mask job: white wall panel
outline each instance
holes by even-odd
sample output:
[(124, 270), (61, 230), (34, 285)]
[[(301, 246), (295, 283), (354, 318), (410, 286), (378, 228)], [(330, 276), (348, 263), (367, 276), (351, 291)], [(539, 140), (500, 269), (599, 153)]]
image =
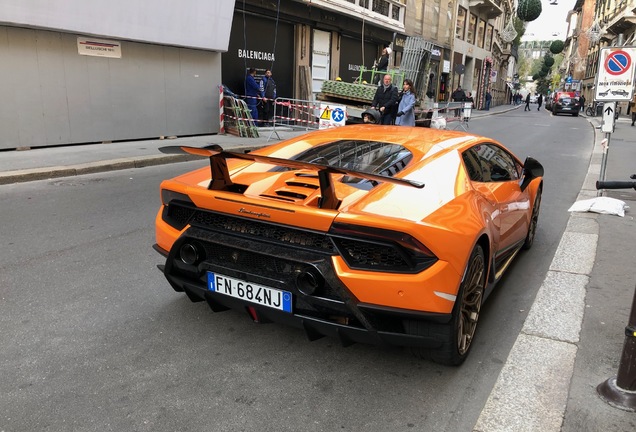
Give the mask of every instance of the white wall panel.
[(223, 52), (227, 50), (234, 9), (235, 0), (211, 0), (207, 1), (193, 0), (111, 0), (105, 1), (83, 0), (0, 0), (0, 24), (48, 29), (97, 36), (203, 49)]
[(210, 51), (123, 41), (121, 58), (87, 56), (78, 54), (75, 34), (23, 28), (0, 26), (0, 58), (6, 67), (0, 67), (0, 149), (48, 146), (81, 143), (216, 133), (219, 128), (218, 86), (221, 82), (221, 53)]

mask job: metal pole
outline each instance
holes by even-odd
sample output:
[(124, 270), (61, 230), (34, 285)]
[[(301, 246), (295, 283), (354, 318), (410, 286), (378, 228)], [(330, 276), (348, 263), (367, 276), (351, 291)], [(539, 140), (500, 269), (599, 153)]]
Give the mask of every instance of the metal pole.
[(597, 392), (603, 400), (613, 407), (632, 412), (636, 412), (636, 290), (635, 290), (628, 324), (625, 330), (625, 340), (621, 359), (617, 376), (610, 378), (602, 383), (597, 388)]
[(605, 138), (602, 143), (603, 149), (603, 150), (600, 173), (599, 178), (600, 181), (604, 181), (606, 176), (606, 172), (607, 158), (609, 150), (609, 146), (611, 137), (611, 133), (606, 133)]

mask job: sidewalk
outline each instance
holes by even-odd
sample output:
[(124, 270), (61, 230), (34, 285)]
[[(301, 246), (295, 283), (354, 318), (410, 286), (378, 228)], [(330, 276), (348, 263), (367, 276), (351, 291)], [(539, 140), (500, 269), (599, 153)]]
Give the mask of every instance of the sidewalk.
[[(624, 341), (624, 332), (636, 283), (636, 268), (634, 264), (636, 224), (632, 215), (636, 208), (636, 191), (610, 191), (606, 195), (626, 201), (631, 208), (624, 217), (586, 213), (572, 213), (552, 264), (531, 311), (474, 429), (479, 432), (524, 431), (532, 432), (631, 431), (636, 429), (636, 414), (612, 408), (596, 395), (596, 386), (616, 375)], [(217, 144), (227, 150), (243, 150), (280, 142), (274, 133), (269, 141), (271, 128), (261, 128), (259, 138), (241, 138), (230, 135), (212, 135), (159, 140), (146, 140), (0, 152), (0, 185), (21, 182), (170, 163), (189, 160), (189, 156), (161, 154), (158, 147), (173, 145), (199, 146)], [(628, 180), (630, 174), (636, 173), (636, 128), (627, 115), (621, 115), (611, 136), (607, 160), (606, 179)], [(593, 117), (577, 124), (595, 128), (594, 149), (587, 176), (577, 200), (597, 197), (595, 182), (599, 176), (603, 152), (601, 144), (604, 135), (598, 128), (601, 118)], [(471, 119), (522, 109), (523, 105), (501, 105), (487, 111), (473, 110)], [(291, 138), (306, 131), (276, 128), (281, 139)]]
[[(537, 431), (548, 432), (624, 432), (636, 430), (636, 414), (611, 407), (598, 396), (596, 387), (617, 374), (625, 337), (624, 329), (627, 324), (636, 283), (636, 270), (634, 266), (636, 223), (632, 215), (636, 206), (636, 192), (632, 190), (608, 191), (604, 195), (624, 200), (631, 208), (624, 217), (591, 213), (572, 213), (549, 270), (523, 326), (474, 429), (475, 432), (532, 432)], [(627, 116), (620, 116), (611, 137), (607, 154), (606, 179), (629, 180), (629, 175), (635, 173), (636, 131)], [(602, 141), (606, 135), (599, 130), (601, 117), (586, 118), (595, 131), (594, 148), (587, 175), (576, 201), (598, 197), (595, 183), (599, 178), (603, 153)]]

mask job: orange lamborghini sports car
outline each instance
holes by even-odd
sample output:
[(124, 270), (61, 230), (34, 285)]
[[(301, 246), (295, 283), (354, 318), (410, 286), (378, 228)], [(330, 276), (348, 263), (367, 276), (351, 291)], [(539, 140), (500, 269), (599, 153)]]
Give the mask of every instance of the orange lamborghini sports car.
[(164, 153), (189, 153), (208, 158), (211, 165), (160, 183), (162, 204), (156, 217), (156, 248), (167, 260), (159, 267), (175, 290), (184, 293), (193, 301), (206, 301), (214, 312), (232, 309), (246, 311), (255, 322), (280, 322), (303, 329), (311, 341), (326, 336), (338, 338), (345, 345), (357, 342), (398, 345), (410, 348), (418, 356), (449, 365), (460, 365), (469, 353), (483, 302), (518, 252), (532, 246), (540, 208), (543, 166), (531, 157), (522, 162), (497, 141), (461, 132), (393, 126), (355, 125), (314, 132), (248, 153), (228, 152), (218, 147), (162, 147)]

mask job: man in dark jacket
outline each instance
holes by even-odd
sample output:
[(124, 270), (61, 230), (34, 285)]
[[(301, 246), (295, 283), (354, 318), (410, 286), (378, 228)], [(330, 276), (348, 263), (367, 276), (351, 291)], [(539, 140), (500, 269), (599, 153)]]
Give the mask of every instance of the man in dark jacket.
[(396, 105), (398, 98), (398, 91), (397, 87), (393, 86), (391, 75), (386, 74), (383, 79), (383, 83), (379, 85), (372, 103), (372, 108), (375, 108), (379, 110), (381, 117), (380, 124), (387, 125), (393, 124)]
[(258, 104), (260, 96), (260, 87), (258, 83), (255, 78), (256, 74), (256, 68), (249, 68), (246, 76), (245, 83), (245, 93), (246, 103), (251, 112), (252, 119), (258, 124)]
[(526, 111), (530, 111), (530, 97), (531, 99), (530, 93), (528, 93), (525, 99), (525, 103), (524, 112)]
[[(455, 102), (464, 102), (466, 98), (466, 95), (461, 86), (458, 86), (456, 90), (451, 94), (452, 101)], [(453, 109), (455, 117), (460, 117), (461, 111), (463, 111), (459, 108)]]
[(272, 73), (270, 69), (267, 69), (261, 81), (261, 95), (263, 98), (262, 108), (263, 114), (263, 125), (271, 125), (274, 114), (274, 104), (276, 97), (276, 84), (272, 76)]
[(466, 97), (465, 93), (459, 85), (456, 90), (452, 93), (451, 97), (453, 102), (462, 102), (464, 101)]

